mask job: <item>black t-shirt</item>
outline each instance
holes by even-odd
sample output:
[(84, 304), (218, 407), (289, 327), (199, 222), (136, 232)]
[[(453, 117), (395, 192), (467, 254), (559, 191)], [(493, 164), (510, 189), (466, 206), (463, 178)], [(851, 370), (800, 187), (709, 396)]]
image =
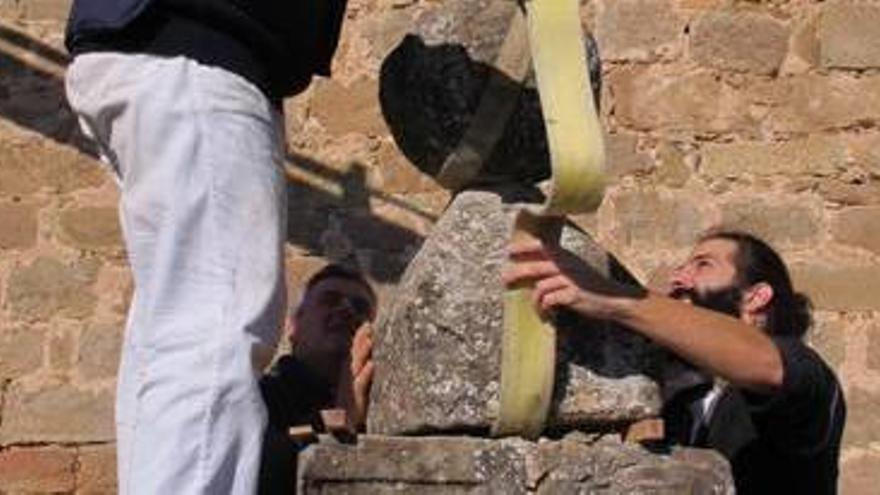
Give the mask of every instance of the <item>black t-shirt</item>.
[(289, 495), (295, 493), (296, 457), (299, 450), (304, 447), (293, 441), (288, 434), (289, 427), (316, 423), (318, 411), (331, 406), (333, 397), (330, 392), (336, 388), (319, 380), (291, 355), (286, 355), (278, 360), (269, 373), (263, 376), (260, 382), (260, 388), (263, 399), (266, 404), (269, 418), (263, 441), (258, 489), (258, 495)]
[(784, 369), (782, 389), (770, 394), (759, 394), (732, 387), (724, 388), (712, 409), (707, 423), (697, 429), (681, 418), (688, 418), (693, 397), (669, 402), (664, 413), (673, 427), (671, 433), (679, 443), (718, 450), (730, 461), (738, 494), (801, 494), (820, 495), (837, 493), (838, 459), (846, 412), (842, 391), (834, 373), (818, 355), (796, 338), (774, 337), (774, 341), (781, 353)]

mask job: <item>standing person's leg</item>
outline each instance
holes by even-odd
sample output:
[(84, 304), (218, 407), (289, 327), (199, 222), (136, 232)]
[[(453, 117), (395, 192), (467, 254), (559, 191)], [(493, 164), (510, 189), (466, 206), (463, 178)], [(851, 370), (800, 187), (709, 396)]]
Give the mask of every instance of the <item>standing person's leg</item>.
[(282, 164), (281, 117), (257, 88), (233, 74), (180, 58), (168, 59), (140, 55), (94, 54), (77, 57), (68, 74), (69, 100), (118, 173), (121, 185), (120, 213), (135, 284), (120, 372), (117, 402), (120, 486), (121, 493), (178, 494), (249, 494), (255, 492), (265, 411), (256, 383), (260, 372), (274, 352), (284, 306), (283, 255), (286, 204)]

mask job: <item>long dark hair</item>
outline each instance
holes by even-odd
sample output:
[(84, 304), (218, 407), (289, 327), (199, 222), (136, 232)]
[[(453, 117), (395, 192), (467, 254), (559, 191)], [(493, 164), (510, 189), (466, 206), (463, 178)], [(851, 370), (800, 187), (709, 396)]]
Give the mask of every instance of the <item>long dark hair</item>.
[(812, 304), (808, 297), (794, 290), (788, 270), (778, 253), (764, 241), (752, 234), (746, 232), (733, 230), (713, 230), (701, 236), (701, 241), (720, 239), (733, 242), (738, 246), (734, 262), (737, 270), (736, 284), (742, 289), (761, 282), (769, 284), (773, 291), (773, 296), (768, 304), (767, 319), (764, 330), (771, 335), (802, 337), (812, 325)]

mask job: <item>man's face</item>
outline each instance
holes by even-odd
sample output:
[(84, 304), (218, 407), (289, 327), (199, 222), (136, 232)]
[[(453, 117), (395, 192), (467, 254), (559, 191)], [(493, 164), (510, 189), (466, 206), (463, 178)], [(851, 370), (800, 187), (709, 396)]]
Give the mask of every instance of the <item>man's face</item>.
[(364, 322), (373, 320), (375, 313), (375, 303), (368, 289), (359, 281), (338, 277), (328, 277), (320, 281), (308, 290), (292, 319), (291, 341), (294, 353), (299, 359), (329, 380), (334, 376), (343, 361), (347, 358), (354, 333)]
[(736, 317), (740, 316), (742, 290), (736, 283), (736, 273), (735, 258), (737, 247), (734, 242), (724, 239), (709, 239), (698, 244), (685, 262), (674, 270), (671, 277), (671, 297), (686, 301), (698, 306), (717, 311)]

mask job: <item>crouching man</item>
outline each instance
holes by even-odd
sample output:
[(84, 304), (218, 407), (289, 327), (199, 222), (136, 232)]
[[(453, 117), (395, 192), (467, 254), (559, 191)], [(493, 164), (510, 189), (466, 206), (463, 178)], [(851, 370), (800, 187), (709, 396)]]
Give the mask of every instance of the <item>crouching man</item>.
[(366, 279), (359, 273), (332, 263), (318, 272), (307, 282), (301, 302), (288, 321), (287, 333), (293, 350), (281, 357), (260, 382), (260, 387), (269, 412), (269, 425), (264, 442), (260, 476), (259, 494), (294, 494), (296, 455), (301, 446), (289, 438), (288, 431), (291, 426), (315, 424), (322, 409), (345, 408), (351, 427), (361, 430), (365, 423), (369, 390), (373, 374), (371, 321), (375, 318), (376, 296)]

